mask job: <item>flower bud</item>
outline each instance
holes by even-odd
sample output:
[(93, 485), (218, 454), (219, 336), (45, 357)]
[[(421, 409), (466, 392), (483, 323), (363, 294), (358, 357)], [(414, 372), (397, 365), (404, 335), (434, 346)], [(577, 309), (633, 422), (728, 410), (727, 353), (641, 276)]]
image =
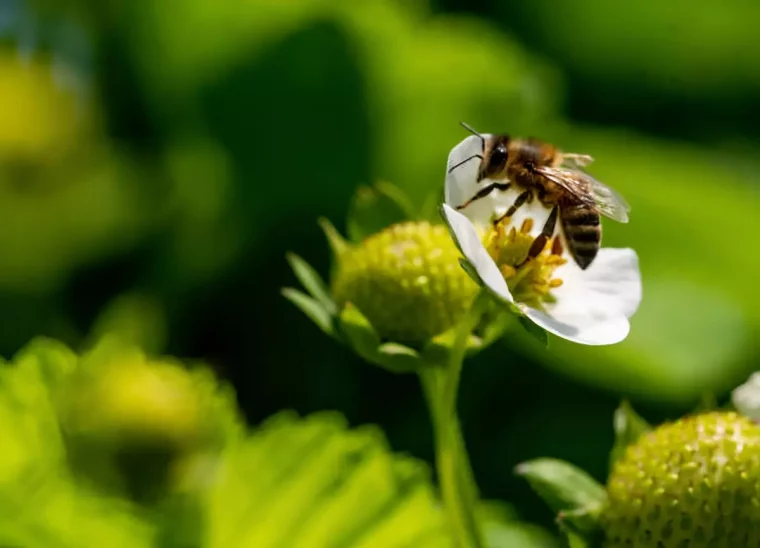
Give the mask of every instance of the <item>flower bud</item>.
[(615, 463), (608, 482), (608, 504), (601, 517), (606, 539), (606, 547), (674, 548), (688, 547), (734, 548), (742, 546), (760, 546), (760, 426), (736, 413), (712, 412), (686, 418), (660, 427), (642, 436), (627, 448), (623, 456)]
[(367, 238), (358, 245), (346, 248), (338, 257), (337, 270), (332, 280), (333, 297), (340, 308), (350, 301), (368, 319), (381, 338), (414, 345), (419, 345), (454, 326), (463, 316), (472, 302), (478, 288), (458, 263), (459, 253), (445, 226), (421, 222), (406, 222), (393, 225)]
[(66, 386), (59, 404), (61, 425), (73, 468), (107, 489), (121, 489), (138, 499), (149, 498), (175, 480), (181, 482), (186, 462), (194, 462), (197, 456), (214, 451), (222, 441), (225, 421), (231, 420), (214, 392), (216, 388), (214, 379), (200, 371), (189, 371), (182, 366), (168, 361), (148, 360), (139, 352), (125, 352), (101, 361), (85, 358)]

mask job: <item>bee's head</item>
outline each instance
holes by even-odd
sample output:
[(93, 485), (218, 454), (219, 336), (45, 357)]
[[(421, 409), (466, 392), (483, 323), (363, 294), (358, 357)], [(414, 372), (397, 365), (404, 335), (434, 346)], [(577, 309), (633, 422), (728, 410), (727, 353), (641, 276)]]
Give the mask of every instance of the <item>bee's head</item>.
[(504, 178), (509, 160), (509, 152), (508, 154), (510, 136), (501, 134), (503, 135), (493, 135), (485, 145), (484, 157), (480, 169), (478, 176), (478, 181), (486, 178), (499, 179)]
[(473, 154), (457, 163), (449, 168), (449, 173), (457, 168), (473, 159), (477, 158), (481, 160), (478, 170), (477, 183), (487, 178), (501, 179), (505, 178), (506, 174), (509, 157), (508, 151), (510, 143), (510, 138), (507, 134), (493, 135), (480, 133), (464, 122), (460, 122), (461, 125), (480, 140), (481, 144), (481, 150), (480, 154)]

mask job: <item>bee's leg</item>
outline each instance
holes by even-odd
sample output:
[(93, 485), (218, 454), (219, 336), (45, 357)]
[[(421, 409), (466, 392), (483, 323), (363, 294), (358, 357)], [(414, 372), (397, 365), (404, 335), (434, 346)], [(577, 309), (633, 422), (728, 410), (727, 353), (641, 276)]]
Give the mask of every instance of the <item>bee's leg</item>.
[(520, 266), (526, 262), (538, 256), (544, 248), (547, 242), (553, 235), (555, 230), (558, 213), (558, 206), (555, 205), (552, 209), (539, 235), (534, 241), (529, 250), (526, 258)]
[(460, 210), (466, 207), (471, 203), (477, 200), (485, 197), (495, 190), (505, 191), (510, 188), (510, 183), (500, 183), (496, 182), (498, 183), (493, 183), (486, 186), (480, 190), (471, 198), (464, 203), (456, 207), (457, 210)]
[(532, 199), (533, 194), (532, 190), (527, 190), (518, 195), (515, 201), (508, 209), (505, 214), (500, 217), (494, 221), (494, 224), (497, 224), (504, 220), (504, 219), (511, 218), (522, 205), (528, 201)]

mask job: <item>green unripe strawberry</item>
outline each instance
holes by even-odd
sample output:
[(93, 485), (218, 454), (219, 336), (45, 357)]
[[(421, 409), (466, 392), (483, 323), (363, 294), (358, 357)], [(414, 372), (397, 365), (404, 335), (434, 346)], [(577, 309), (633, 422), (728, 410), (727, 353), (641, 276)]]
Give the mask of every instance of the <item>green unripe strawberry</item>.
[(601, 517), (606, 539), (605, 548), (739, 548), (760, 546), (760, 426), (737, 413), (713, 412), (686, 418), (662, 426), (644, 435), (631, 445), (613, 467), (608, 483), (608, 504)]
[(332, 289), (335, 301), (340, 307), (350, 301), (367, 318), (382, 338), (414, 345), (422, 343), (447, 330), (460, 320), (472, 302), (478, 288), (458, 264), (460, 254), (445, 227), (424, 222), (406, 222), (393, 225), (367, 238), (358, 245), (347, 249), (339, 256), (336, 274), (333, 278)]

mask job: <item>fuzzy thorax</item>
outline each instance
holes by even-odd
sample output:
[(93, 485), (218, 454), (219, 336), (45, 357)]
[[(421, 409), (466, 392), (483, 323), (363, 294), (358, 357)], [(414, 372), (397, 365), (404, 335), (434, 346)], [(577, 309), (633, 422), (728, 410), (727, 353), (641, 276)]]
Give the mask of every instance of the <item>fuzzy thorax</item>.
[(488, 253), (495, 262), (506, 281), (509, 289), (516, 301), (541, 310), (543, 303), (554, 301), (550, 291), (562, 285), (562, 279), (555, 276), (557, 268), (565, 264), (568, 260), (563, 257), (563, 248), (559, 235), (548, 239), (544, 247), (536, 257), (528, 259), (528, 253), (535, 240), (531, 233), (534, 224), (532, 218), (527, 218), (523, 222), (519, 230), (510, 225), (510, 219), (505, 219), (491, 226), (484, 236), (484, 245)]
[(359, 309), (383, 339), (415, 345), (419, 345), (454, 326), (462, 317), (472, 302), (478, 288), (461, 268), (458, 261), (459, 253), (445, 226), (421, 222), (406, 222), (396, 224), (368, 237), (358, 245), (350, 247), (338, 257), (336, 274), (332, 282), (333, 296), (340, 307), (349, 302)]

